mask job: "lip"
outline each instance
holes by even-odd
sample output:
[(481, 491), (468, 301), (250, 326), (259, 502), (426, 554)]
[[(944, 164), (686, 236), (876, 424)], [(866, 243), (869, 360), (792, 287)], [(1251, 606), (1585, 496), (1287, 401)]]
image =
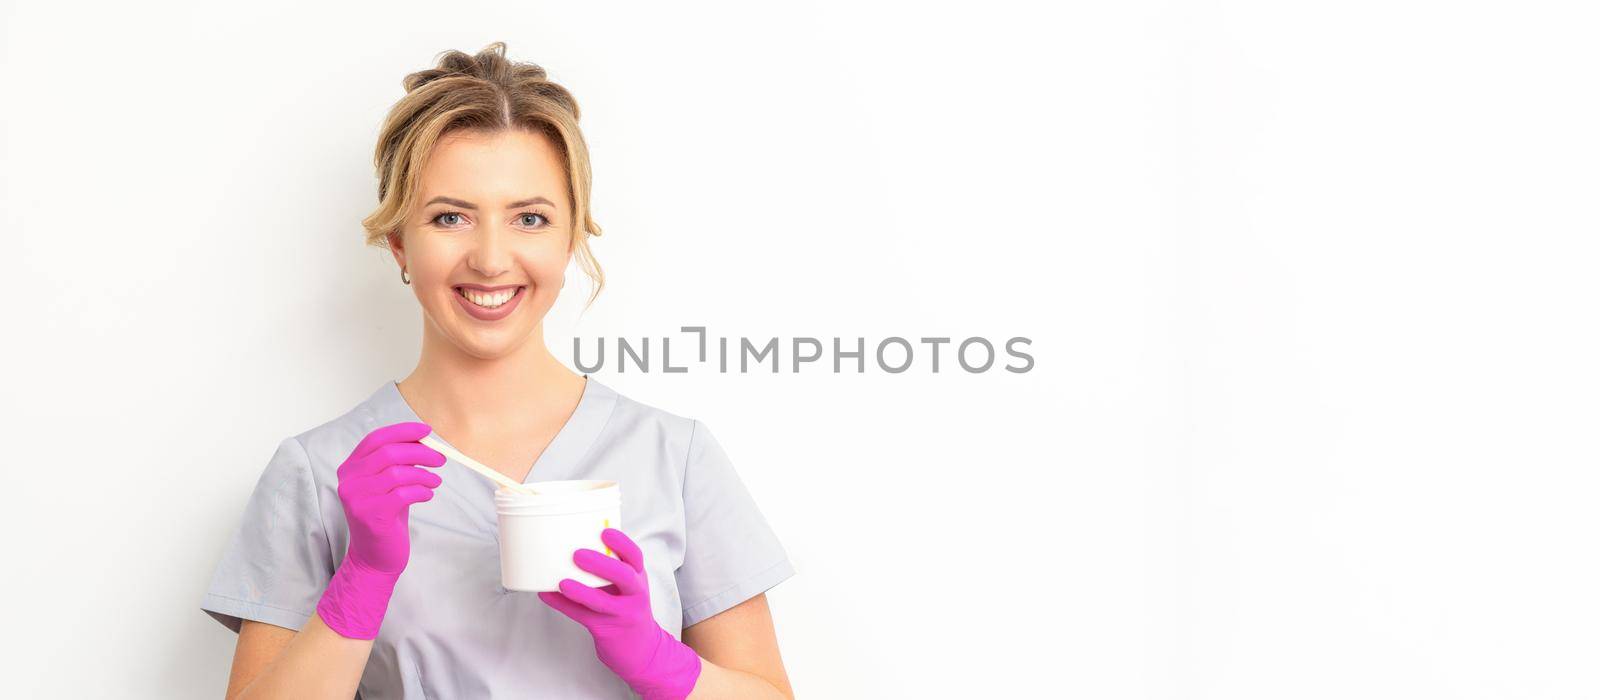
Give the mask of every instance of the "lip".
[[(526, 287), (521, 285), (511, 285), (518, 289), (511, 299), (496, 309), (486, 309), (471, 302), (452, 287), (452, 295), (463, 310), (473, 318), (484, 321), (497, 321), (509, 316), (519, 304), (521, 299), (526, 293)], [(469, 285), (457, 285), (472, 288), (476, 291), (476, 287)]]

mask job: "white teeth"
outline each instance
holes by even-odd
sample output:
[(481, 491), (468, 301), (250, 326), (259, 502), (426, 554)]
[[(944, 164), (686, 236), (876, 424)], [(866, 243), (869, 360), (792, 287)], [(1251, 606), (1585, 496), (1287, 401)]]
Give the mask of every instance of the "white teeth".
[(470, 290), (458, 289), (458, 292), (475, 304), (487, 308), (495, 308), (500, 306), (507, 302), (518, 291), (514, 288), (506, 291), (494, 294), (481, 294)]

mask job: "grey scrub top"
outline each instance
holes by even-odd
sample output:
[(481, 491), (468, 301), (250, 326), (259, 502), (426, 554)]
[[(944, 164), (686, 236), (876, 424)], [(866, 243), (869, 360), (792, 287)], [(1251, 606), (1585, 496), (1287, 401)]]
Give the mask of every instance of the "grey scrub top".
[[(637, 698), (628, 686), (598, 659), (588, 630), (527, 592), (506, 591), (501, 585), (492, 482), (451, 459), (438, 469), (443, 480), (432, 500), (410, 506), (410, 561), (399, 579), (359, 685), (359, 698)], [(534, 464), (527, 480), (606, 479), (620, 482), (623, 531), (642, 547), (654, 617), (665, 630), (681, 639), (681, 630), (756, 596), (796, 573), (786, 552), (705, 423), (634, 401), (588, 375), (576, 411)], [(237, 633), (241, 617), (298, 630), (306, 623), (348, 546), (349, 532), (337, 491), (336, 470), (367, 432), (388, 424), (419, 420), (391, 379), (346, 414), (281, 442), (268, 462), (203, 597), (200, 608)]]

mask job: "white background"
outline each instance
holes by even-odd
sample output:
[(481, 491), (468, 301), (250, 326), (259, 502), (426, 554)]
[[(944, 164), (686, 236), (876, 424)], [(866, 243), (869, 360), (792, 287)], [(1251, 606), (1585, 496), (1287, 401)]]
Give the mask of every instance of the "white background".
[(340, 414), (417, 361), (421, 311), (386, 252), (362, 246), (360, 219), (375, 205), (372, 140), (406, 73), (429, 66), (437, 52), (507, 41), (512, 58), (539, 63), (578, 96), (595, 164), (596, 249), (610, 284), (587, 314), (573, 285), (546, 322), (552, 348), (570, 363), (570, 338), (658, 336), (705, 324), (715, 337), (1032, 337), (1033, 371), (882, 373), (599, 373), (625, 395), (712, 424), (801, 573), (769, 592), (785, 662), (800, 697), (1325, 698), (1590, 698), (1600, 696), (1597, 531), (1597, 188), (1600, 182), (1597, 16), (1587, 3), (1385, 2), (1344, 3), (816, 4), (797, 6), (553, 3), (5, 4), (3, 45), (4, 379), (5, 695), (19, 697), (220, 697), (236, 638), (197, 608), (202, 591), (276, 442)]

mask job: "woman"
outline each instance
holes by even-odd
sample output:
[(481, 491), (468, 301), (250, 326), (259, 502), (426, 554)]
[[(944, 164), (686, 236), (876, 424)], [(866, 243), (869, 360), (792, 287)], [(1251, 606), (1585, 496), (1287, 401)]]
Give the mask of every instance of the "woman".
[[(202, 608), (239, 634), (228, 697), (441, 698), (533, 697), (548, 698), (792, 698), (763, 592), (796, 572), (707, 425), (631, 400), (592, 378), (569, 371), (545, 346), (541, 322), (564, 284), (564, 272), (574, 253), (599, 290), (604, 282), (585, 239), (601, 232), (588, 213), (590, 166), (574, 99), (535, 65), (509, 62), (498, 42), (474, 56), (452, 51), (403, 81), (408, 93), (391, 110), (378, 141), (379, 208), (364, 221), (370, 244), (388, 247), (424, 311), (423, 342), (419, 364), (403, 381), (387, 381), (353, 410), (277, 445), (204, 598)], [(557, 592), (521, 593), (501, 588), (492, 483), (417, 441), (427, 434), (520, 482), (609, 478), (622, 484), (624, 528), (606, 528), (601, 538), (614, 557), (588, 548), (573, 552), (574, 564), (612, 582), (596, 589), (566, 578)]]

